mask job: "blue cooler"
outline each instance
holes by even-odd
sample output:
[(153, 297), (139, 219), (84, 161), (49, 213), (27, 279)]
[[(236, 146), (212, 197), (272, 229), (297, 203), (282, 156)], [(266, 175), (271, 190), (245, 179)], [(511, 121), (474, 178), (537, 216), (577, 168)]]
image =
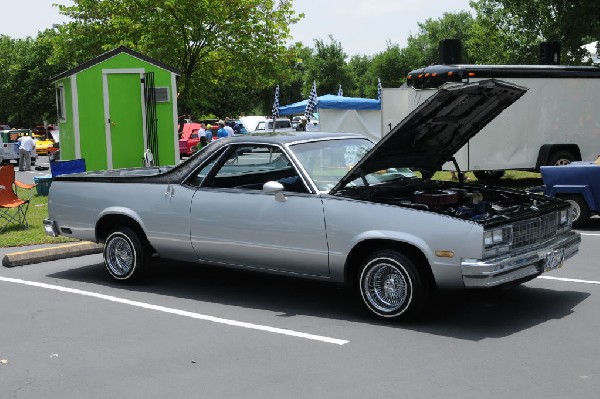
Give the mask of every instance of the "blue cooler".
[(52, 180), (52, 176), (53, 175), (49, 174), (48, 175), (36, 176), (34, 176), (34, 183), (38, 185), (36, 185), (37, 194), (40, 196), (47, 196), (49, 193), (49, 189), (51, 185)]

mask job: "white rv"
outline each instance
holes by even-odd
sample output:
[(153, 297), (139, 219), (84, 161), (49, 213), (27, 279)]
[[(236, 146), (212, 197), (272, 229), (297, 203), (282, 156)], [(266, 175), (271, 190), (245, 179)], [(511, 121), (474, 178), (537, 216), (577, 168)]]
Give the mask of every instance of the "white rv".
[[(451, 82), (471, 82), (491, 78), (509, 82), (529, 89), (517, 106), (507, 109), (457, 152), (455, 157), (461, 170), (474, 172), (478, 178), (499, 178), (506, 169), (536, 170), (545, 165), (558, 165), (580, 160), (594, 160), (600, 153), (600, 67), (577, 67), (540, 65), (435, 65), (409, 72), (406, 86), (396, 89), (384, 89), (382, 99), (382, 137), (392, 130), (402, 119), (445, 84)], [(453, 164), (446, 164), (444, 169), (453, 170)]]

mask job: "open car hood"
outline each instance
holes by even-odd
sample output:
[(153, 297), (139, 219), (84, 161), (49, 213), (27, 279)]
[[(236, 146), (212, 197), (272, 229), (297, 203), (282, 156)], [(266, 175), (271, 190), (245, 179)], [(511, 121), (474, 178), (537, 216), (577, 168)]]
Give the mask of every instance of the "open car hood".
[(429, 177), (442, 168), (443, 164), (451, 159), (455, 153), (493, 119), (525, 93), (528, 89), (505, 82), (491, 79), (472, 83), (459, 83), (445, 86), (419, 106), (385, 136), (347, 173), (333, 189), (334, 193), (359, 176), (390, 168), (410, 168), (422, 171), (425, 177)]

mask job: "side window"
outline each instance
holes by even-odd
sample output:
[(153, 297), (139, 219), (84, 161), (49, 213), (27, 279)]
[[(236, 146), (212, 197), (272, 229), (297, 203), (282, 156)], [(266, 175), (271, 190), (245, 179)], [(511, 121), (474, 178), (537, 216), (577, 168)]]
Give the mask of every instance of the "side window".
[(65, 99), (64, 85), (60, 84), (56, 86), (56, 98), (57, 114), (59, 121), (64, 122), (66, 122), (66, 118)]
[(243, 145), (230, 148), (214, 175), (204, 183), (203, 187), (224, 188), (234, 188), (246, 190), (262, 190), (263, 185), (270, 181), (277, 181), (284, 185), (285, 191), (308, 192), (297, 172), (287, 157), (279, 147), (262, 145)]
[(276, 123), (276, 128), (290, 128), (291, 126), (291, 122), (288, 120), (277, 120)]

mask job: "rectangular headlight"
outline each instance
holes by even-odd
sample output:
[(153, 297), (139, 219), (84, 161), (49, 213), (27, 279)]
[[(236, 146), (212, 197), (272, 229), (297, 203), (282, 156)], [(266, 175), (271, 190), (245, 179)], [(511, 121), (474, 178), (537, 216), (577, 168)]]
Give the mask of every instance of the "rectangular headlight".
[(506, 244), (510, 244), (512, 239), (512, 228), (509, 226), (500, 228), (496, 228), (492, 230), (488, 230), (484, 232), (484, 246), (487, 248), (498, 245)]
[(559, 214), (559, 224), (567, 224), (569, 221), (569, 217), (570, 213), (569, 209), (564, 209), (566, 210), (561, 210)]
[(503, 242), (504, 240), (504, 233), (503, 229), (494, 229), (493, 232), (493, 244), (497, 244)]
[(484, 234), (484, 243), (485, 247), (491, 247), (493, 243), (493, 231), (485, 231)]

